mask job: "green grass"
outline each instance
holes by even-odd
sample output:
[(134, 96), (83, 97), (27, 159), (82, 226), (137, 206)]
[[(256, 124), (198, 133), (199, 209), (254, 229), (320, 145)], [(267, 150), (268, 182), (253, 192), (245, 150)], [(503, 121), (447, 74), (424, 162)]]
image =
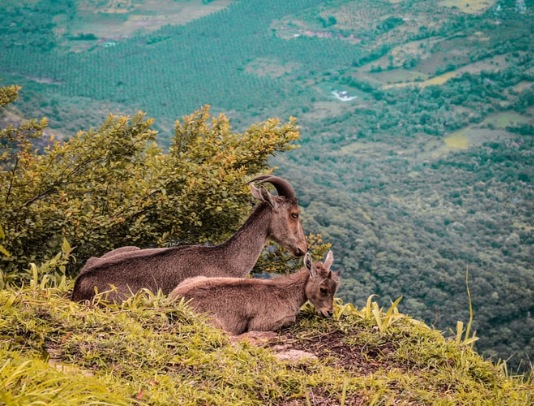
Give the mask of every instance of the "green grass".
[(495, 113), (487, 117), (482, 123), (482, 125), (492, 125), (497, 128), (504, 129), (509, 126), (516, 124), (525, 124), (529, 122), (529, 118), (513, 111), (507, 111)]
[(210, 326), (203, 317), (196, 315), (183, 303), (172, 303), (165, 297), (142, 293), (121, 305), (92, 304), (83, 306), (68, 300), (69, 283), (62, 280), (57, 287), (46, 287), (52, 283), (34, 283), (26, 288), (0, 290), (0, 404), (148, 404), (220, 405), (311, 404), (321, 401), (325, 404), (485, 404), (527, 405), (534, 401), (533, 383), (523, 378), (508, 376), (503, 368), (481, 358), (469, 345), (446, 338), (439, 332), (399, 312), (397, 300), (386, 310), (378, 307), (371, 296), (363, 309), (337, 301), (334, 319), (319, 319), (308, 305), (303, 308), (296, 324), (280, 332), (276, 343), (314, 353), (319, 358), (294, 361), (281, 361), (275, 357), (275, 346), (259, 347), (246, 342), (233, 342), (221, 331)]
[(33, 357), (23, 352), (14, 352), (4, 347), (0, 352), (3, 360), (0, 365), (0, 380), (2, 384), (0, 388), (0, 404), (7, 405), (52, 404), (72, 405), (89, 404), (112, 405), (124, 405), (129, 404), (127, 392), (124, 387), (116, 387), (113, 392), (108, 392), (107, 385), (115, 383), (110, 375), (97, 378), (85, 375), (82, 371), (74, 367), (66, 368), (51, 364), (41, 359)]
[(382, 84), (386, 84), (390, 85), (393, 84), (406, 82), (413, 83), (418, 80), (423, 81), (427, 80), (428, 76), (421, 73), (408, 70), (400, 69), (396, 69), (392, 70), (388, 70), (377, 73), (369, 73), (363, 74), (364, 77), (369, 79), (373, 81), (377, 81)]
[(469, 148), (469, 140), (464, 131), (460, 130), (453, 133), (443, 138), (445, 144), (449, 149), (454, 150), (463, 150)]

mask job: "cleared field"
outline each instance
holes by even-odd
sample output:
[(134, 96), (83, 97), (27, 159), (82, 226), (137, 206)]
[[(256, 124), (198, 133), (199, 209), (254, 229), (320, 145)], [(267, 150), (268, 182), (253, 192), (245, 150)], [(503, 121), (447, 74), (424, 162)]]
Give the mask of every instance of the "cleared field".
[(336, 117), (341, 115), (349, 111), (349, 107), (343, 104), (336, 101), (320, 101), (312, 104), (310, 109), (308, 112), (300, 114), (300, 119), (305, 122), (310, 122), (319, 121), (328, 118)]
[(394, 69), (378, 72), (364, 72), (358, 71), (355, 75), (356, 77), (364, 79), (379, 86), (386, 85), (394, 85), (400, 83), (413, 83), (428, 80), (429, 76), (421, 73), (403, 69)]
[[(434, 139), (429, 140), (426, 138), (421, 139), (421, 143), (418, 150), (415, 154), (414, 158), (419, 161), (427, 161), (441, 158), (443, 156), (448, 154), (467, 150), (478, 146), (486, 142), (509, 140), (512, 134), (501, 129), (490, 130), (485, 128), (476, 128), (468, 126), (452, 133), (441, 139)], [(408, 152), (404, 155), (410, 155)]]
[[(360, 41), (359, 35), (375, 28), (382, 21), (397, 14), (396, 8), (393, 1), (391, 7), (383, 3), (378, 3), (368, 0), (359, 1), (333, 2), (310, 8), (300, 13), (287, 16), (273, 23), (271, 27), (280, 38), (289, 39), (300, 36), (331, 38), (357, 43)], [(323, 26), (331, 21), (333, 29)]]
[(411, 86), (423, 88), (428, 86), (437, 85), (441, 85), (445, 83), (452, 78), (460, 74), (456, 71), (452, 72), (449, 72), (424, 81), (418, 82), (414, 82), (398, 83), (385, 85), (382, 87), (383, 89), (398, 88), (408, 87)]
[(451, 150), (464, 150), (469, 148), (469, 140), (465, 132), (462, 130), (454, 133), (444, 138), (443, 140), (446, 146)]
[(520, 82), (512, 88), (514, 91), (519, 93), (524, 91), (528, 89), (533, 86), (533, 83), (528, 81), (522, 81)]
[(451, 134), (441, 139), (429, 139), (425, 137), (421, 137), (408, 148), (401, 148), (379, 142), (375, 142), (357, 141), (346, 145), (341, 148), (338, 153), (340, 155), (363, 156), (367, 156), (375, 154), (382, 154), (386, 151), (393, 151), (396, 155), (421, 161), (425, 161), (437, 159), (449, 153), (466, 150), (483, 142), (502, 136), (502, 132), (494, 132), (466, 127)]
[[(382, 85), (384, 89), (411, 86), (423, 87), (433, 85), (440, 85), (455, 77), (466, 73), (477, 74), (483, 71), (494, 72), (508, 68), (512, 59), (524, 57), (521, 53), (515, 56), (508, 54), (490, 57), (474, 62), (470, 61), (468, 49), (479, 44), (484, 45), (489, 39), (478, 33), (469, 37), (459, 36), (447, 38), (435, 38), (413, 41), (392, 48), (386, 55), (359, 68), (355, 69), (357, 75)], [(453, 69), (443, 73), (445, 67)], [(523, 88), (529, 84), (522, 84)]]
[(518, 113), (511, 111), (505, 112), (499, 112), (491, 115), (485, 119), (482, 123), (482, 125), (492, 125), (497, 128), (503, 129), (510, 126), (520, 124), (526, 124), (533, 120)]
[(374, 27), (378, 21), (390, 15), (390, 10), (379, 3), (367, 2), (363, 6), (361, 2), (356, 2), (352, 1), (340, 7), (325, 10), (320, 13), (324, 17), (332, 15), (336, 18), (337, 26), (342, 29), (361, 30), (368, 30)]
[(124, 1), (97, 1), (91, 0), (78, 3), (77, 18), (71, 22), (61, 31), (73, 36), (90, 33), (99, 38), (121, 38), (129, 36), (136, 31), (142, 31), (151, 32), (157, 30), (165, 25), (182, 25), (220, 10), (228, 6), (232, 0), (214, 0), (208, 3), (198, 0), (177, 1), (171, 0), (147, 0), (142, 2)]
[(262, 77), (279, 78), (297, 69), (300, 65), (296, 63), (282, 63), (278, 60), (265, 58), (259, 58), (249, 63), (245, 68), (245, 72), (253, 74)]
[(373, 68), (389, 69), (394, 68), (402, 68), (406, 62), (413, 59), (418, 60), (426, 60), (431, 58), (432, 54), (431, 50), (434, 44), (444, 40), (440, 38), (435, 38), (433, 39), (427, 39), (409, 42), (392, 48), (389, 53), (374, 61), (360, 68), (361, 71), (370, 70)]
[(382, 89), (397, 88), (412, 86), (423, 88), (428, 86), (437, 85), (442, 85), (452, 78), (459, 76), (465, 73), (477, 74), (483, 71), (497, 71), (506, 68), (509, 64), (506, 60), (506, 55), (500, 55), (489, 58), (473, 63), (467, 65), (453, 71), (442, 74), (427, 80), (416, 82), (409, 82), (389, 84), (383, 86)]
[(496, 0), (442, 0), (439, 4), (446, 7), (454, 7), (458, 8), (461, 12), (472, 14), (481, 13), (485, 11), (496, 4)]

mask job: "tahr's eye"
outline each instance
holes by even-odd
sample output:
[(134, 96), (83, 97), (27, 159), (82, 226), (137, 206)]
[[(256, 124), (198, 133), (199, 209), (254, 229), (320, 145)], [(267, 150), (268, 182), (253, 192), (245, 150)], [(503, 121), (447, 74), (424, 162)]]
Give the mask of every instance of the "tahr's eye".
[(292, 213), (291, 216), (292, 218), (297, 219), (299, 216), (299, 214), (297, 213)]
[(320, 288), (320, 291), (321, 295), (326, 296), (328, 292), (329, 291), (325, 288)]

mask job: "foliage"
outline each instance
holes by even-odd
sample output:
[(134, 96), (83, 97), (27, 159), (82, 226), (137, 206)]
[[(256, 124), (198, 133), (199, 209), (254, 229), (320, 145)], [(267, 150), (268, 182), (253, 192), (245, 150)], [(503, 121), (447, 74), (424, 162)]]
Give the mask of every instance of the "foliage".
[(439, 332), (406, 316), (400, 318), (386, 330), (377, 329), (377, 319), (365, 309), (358, 310), (351, 304), (336, 302), (334, 319), (320, 319), (308, 304), (304, 307), (296, 324), (280, 332), (276, 342), (314, 352), (320, 360), (307, 358), (296, 361), (277, 360), (274, 349), (261, 348), (244, 341), (232, 343), (229, 337), (207, 324), (204, 318), (194, 314), (184, 302), (172, 303), (168, 298), (141, 292), (121, 305), (102, 304), (80, 305), (66, 298), (69, 286), (52, 287), (38, 278), (28, 288), (0, 290), (0, 374), (3, 384), (0, 390), (0, 401), (8, 404), (38, 402), (49, 404), (90, 404), (262, 404), (310, 403), (312, 399), (328, 404), (353, 404), (434, 403), (438, 398), (445, 404), (493, 404), (524, 405), (532, 402), (532, 382), (505, 375), (502, 369), (484, 360), (469, 347), (444, 338)]
[[(379, 308), (376, 302), (372, 302), (371, 307), (371, 312), (376, 321), (378, 329), (383, 332), (387, 331), (395, 322), (403, 317), (399, 312), (397, 307), (403, 297), (399, 297), (390, 307), (384, 314), (383, 310)], [(369, 303), (366, 309), (366, 311), (369, 307)]]
[[(10, 253), (6, 250), (4, 246), (0, 244), (0, 255), (4, 256), (5, 257), (9, 257), (10, 255)], [(0, 227), (0, 240), (2, 240), (5, 238), (5, 234), (1, 226)]]
[(5, 236), (2, 242), (3, 249), (12, 255), (0, 258), (4, 279), (16, 275), (21, 280), (28, 280), (20, 270), (25, 264), (51, 258), (66, 238), (72, 246), (76, 261), (73, 267), (80, 266), (89, 256), (100, 255), (116, 246), (131, 245), (146, 247), (182, 242), (217, 242), (229, 236), (250, 211), (250, 195), (246, 182), (251, 176), (268, 171), (267, 159), (278, 152), (291, 149), (299, 135), (294, 119), (284, 123), (274, 119), (252, 125), (242, 133), (233, 133), (226, 115), (211, 117), (207, 106), (176, 122), (175, 136), (168, 154), (154, 143), (155, 131), (151, 129), (153, 121), (140, 112), (131, 118), (110, 116), (100, 128), (82, 131), (66, 141), (52, 140), (41, 152), (34, 148), (27, 133), (32, 126), (10, 127), (1, 133), (3, 149), (0, 176), (1, 225)]
[[(253, 272), (257, 274), (261, 273), (274, 274), (287, 274), (292, 273), (298, 270), (303, 266), (301, 258), (297, 258), (275, 243), (273, 243), (267, 247), (262, 253), (255, 266)], [(323, 260), (329, 249), (331, 248), (332, 244), (323, 242), (321, 235), (311, 234), (311, 233), (307, 235), (308, 249), (312, 255), (314, 260)]]

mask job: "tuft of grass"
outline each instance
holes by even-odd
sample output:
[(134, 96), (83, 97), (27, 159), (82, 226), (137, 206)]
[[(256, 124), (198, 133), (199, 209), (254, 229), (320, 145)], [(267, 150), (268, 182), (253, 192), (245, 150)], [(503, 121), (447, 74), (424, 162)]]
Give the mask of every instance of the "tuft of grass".
[(475, 331), (471, 336), (471, 330), (473, 319), (473, 312), (471, 296), (469, 286), (468, 275), (469, 273), (467, 268), (466, 271), (466, 286), (468, 298), (469, 312), (469, 320), (464, 333), (463, 324), (462, 320), (457, 322), (456, 331), (456, 343), (471, 346), (478, 340), (478, 338)]
[(70, 405), (92, 404), (97, 405), (129, 405), (128, 393), (124, 391), (124, 387), (116, 387), (112, 393), (108, 391), (109, 376), (104, 375), (98, 378), (88, 376), (75, 367), (63, 368), (57, 365), (53, 365), (38, 358), (28, 357), (26, 353), (10, 351), (4, 347), (0, 352), (2, 360), (0, 364), (0, 404), (7, 405), (23, 405), (38, 404), (49, 405), (53, 404)]

